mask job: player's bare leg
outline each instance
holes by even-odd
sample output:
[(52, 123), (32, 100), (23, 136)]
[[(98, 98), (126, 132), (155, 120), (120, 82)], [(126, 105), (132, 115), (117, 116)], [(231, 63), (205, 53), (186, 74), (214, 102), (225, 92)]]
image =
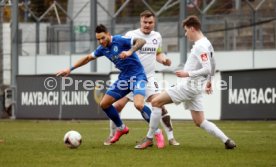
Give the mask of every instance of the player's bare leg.
[(205, 130), (206, 131), (210, 134), (218, 138), (225, 144), (225, 148), (228, 149), (234, 149), (236, 146), (235, 142), (229, 138), (213, 123), (205, 119), (204, 114), (204, 113), (200, 111), (196, 111), (192, 110), (191, 113), (193, 120), (196, 125), (197, 126)]
[(173, 102), (171, 98), (166, 91), (163, 91), (163, 92), (159, 94), (155, 97), (152, 99), (151, 103), (153, 107), (157, 107), (160, 108), (166, 104), (174, 103)]
[(148, 122), (149, 122), (151, 113), (151, 111), (149, 107), (145, 105), (144, 98), (144, 96), (140, 94), (136, 94), (135, 96), (134, 94), (134, 104), (135, 108), (141, 112), (144, 119)]

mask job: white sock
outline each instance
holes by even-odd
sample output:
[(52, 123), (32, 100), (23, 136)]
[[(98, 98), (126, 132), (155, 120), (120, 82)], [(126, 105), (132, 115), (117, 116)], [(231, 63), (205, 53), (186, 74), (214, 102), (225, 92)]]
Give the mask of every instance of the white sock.
[[(113, 137), (117, 129), (117, 128), (115, 124), (111, 119), (110, 121), (109, 127), (110, 129), (110, 134), (109, 135)], [(122, 126), (118, 128), (121, 130), (123, 130), (125, 126), (126, 125), (122, 125)], [(117, 113), (120, 115), (118, 116), (121, 116), (121, 112)]]
[(125, 126), (126, 128), (125, 124), (123, 124), (119, 127), (117, 128), (121, 131), (124, 130)]
[[(174, 136), (173, 131), (169, 131), (164, 125), (163, 127), (166, 133), (168, 140), (170, 140), (174, 138)], [(163, 123), (162, 120), (161, 123)]]
[[(172, 128), (168, 128), (165, 124), (162, 119), (160, 121), (163, 128), (164, 129), (168, 139), (169, 140), (174, 138), (173, 130), (170, 129)], [(164, 116), (166, 116), (165, 114)]]
[(158, 127), (161, 117), (162, 112), (160, 108), (152, 107), (152, 111), (150, 119), (149, 128), (147, 135), (147, 137), (152, 139), (153, 138), (156, 131), (157, 131)]
[(200, 127), (206, 131), (210, 134), (213, 135), (218, 138), (224, 143), (227, 141), (228, 137), (213, 123), (207, 120), (205, 120), (201, 123)]
[(116, 131), (116, 126), (112, 120), (110, 120), (109, 123), (110, 132), (109, 136), (114, 136), (114, 135)]
[(161, 132), (161, 129), (158, 128), (155, 132), (155, 134), (157, 134)]

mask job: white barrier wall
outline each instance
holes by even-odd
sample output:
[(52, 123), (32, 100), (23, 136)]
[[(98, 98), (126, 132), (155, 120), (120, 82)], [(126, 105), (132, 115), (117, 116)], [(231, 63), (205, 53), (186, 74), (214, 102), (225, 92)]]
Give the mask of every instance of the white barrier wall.
[[(221, 71), (236, 70), (244, 69), (265, 68), (276, 68), (276, 50), (264, 50), (262, 51), (255, 51), (253, 57), (252, 51), (236, 51), (220, 52), (216, 52), (215, 57), (217, 66), (217, 70)], [(57, 56), (53, 55), (47, 56), (40, 55), (36, 56), (19, 56), (19, 74), (45, 74), (54, 73), (61, 68), (68, 67), (79, 58), (85, 55), (59, 55)], [(165, 70), (174, 71), (178, 67), (180, 58), (180, 53), (168, 53), (168, 57), (172, 60), (172, 66), (169, 68), (157, 63), (156, 66), (156, 70), (159, 71)], [(104, 73), (108, 73), (112, 71), (116, 70), (112, 64), (106, 58), (102, 57), (97, 60), (97, 72)], [(74, 73), (89, 73), (91, 68), (89, 63), (87, 65), (81, 68), (74, 71)], [(9, 66), (11, 62), (7, 60), (5, 63)]]
[[(276, 50), (269, 50), (265, 51), (256, 51), (252, 57), (252, 51), (244, 51), (222, 52), (216, 52), (215, 56), (217, 65), (217, 69), (220, 71), (237, 70), (243, 69), (266, 68), (276, 68)], [(76, 55), (62, 56), (60, 55), (56, 56), (50, 55), (52, 56), (19, 56), (19, 74), (55, 74), (59, 70), (63, 68), (68, 67), (79, 58), (85, 55)], [(208, 96), (204, 98), (205, 114), (207, 119), (220, 119), (221, 99), (221, 95), (217, 84), (213, 94), (214, 95), (205, 95)], [(171, 104), (166, 106), (173, 119), (191, 119), (190, 113), (187, 111), (185, 111), (182, 105), (177, 105)], [(180, 58), (179, 59), (180, 53), (169, 53), (168, 56), (173, 62), (171, 67), (167, 68), (159, 64), (155, 65), (158, 72), (163, 70), (170, 71), (174, 71), (178, 67)], [(103, 57), (97, 60), (97, 71), (103, 73), (108, 73), (112, 70), (114, 70), (114, 66), (105, 58)], [(131, 119), (140, 119), (141, 117), (138, 111), (134, 108), (132, 103), (129, 103), (124, 110), (122, 114), (122, 118)], [(158, 73), (155, 77), (159, 80), (163, 80), (163, 78), (170, 83), (176, 83), (176, 77), (171, 74), (165, 73)], [(73, 74), (74, 73), (90, 73), (90, 63), (81, 68), (74, 70)], [(216, 80), (215, 84), (219, 83), (220, 79), (220, 73), (216, 73)], [(112, 76), (113, 78), (117, 76)]]

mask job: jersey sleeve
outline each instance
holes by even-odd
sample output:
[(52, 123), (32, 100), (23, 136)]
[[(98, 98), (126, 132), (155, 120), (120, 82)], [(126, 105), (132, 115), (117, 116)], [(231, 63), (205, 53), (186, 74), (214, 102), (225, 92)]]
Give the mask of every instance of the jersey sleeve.
[(188, 72), (190, 77), (207, 76), (211, 75), (212, 71), (211, 60), (210, 62), (211, 56), (210, 57), (211, 53), (208, 50), (203, 48), (204, 47), (198, 47), (198, 49), (195, 56), (196, 56), (198, 60), (202, 67), (203, 68), (197, 69), (199, 70), (190, 71)]
[(118, 38), (118, 39), (120, 42), (121, 43), (125, 46), (127, 47), (131, 47), (133, 44), (133, 37), (125, 36), (121, 36), (119, 37)]
[(213, 56), (214, 52), (212, 50), (210, 53), (210, 58), (211, 72), (208, 76), (209, 77), (207, 77), (210, 82), (212, 78), (213, 76), (214, 78), (216, 67), (216, 62), (215, 64), (214, 54)]
[(124, 36), (129, 37), (133, 37), (133, 35), (132, 31), (128, 31)]
[(91, 53), (91, 54), (93, 58), (97, 58), (103, 56), (102, 52), (101, 51), (101, 47), (100, 46), (95, 50)]
[(157, 54), (160, 53), (162, 53), (162, 37), (160, 33), (158, 33), (158, 35), (157, 39), (159, 42), (159, 44), (157, 50)]

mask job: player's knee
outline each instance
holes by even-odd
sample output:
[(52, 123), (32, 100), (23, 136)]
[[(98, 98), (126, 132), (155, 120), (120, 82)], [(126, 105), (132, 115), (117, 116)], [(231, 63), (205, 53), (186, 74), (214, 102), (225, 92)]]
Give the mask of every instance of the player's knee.
[(140, 103), (136, 103), (134, 104), (136, 109), (140, 111), (142, 111), (142, 110), (144, 106), (144, 104)]
[(194, 119), (194, 123), (197, 127), (201, 127), (200, 126), (202, 122), (203, 121), (195, 120)]
[(101, 101), (100, 103), (100, 107), (103, 109), (105, 109), (109, 107), (110, 105), (110, 104), (104, 101)]
[(151, 104), (154, 108), (155, 107), (161, 108), (161, 103), (159, 103), (156, 99), (155, 97), (151, 102)]
[(200, 127), (200, 124), (196, 122), (195, 121), (195, 125), (198, 127)]
[(114, 108), (119, 112), (121, 112), (121, 110), (122, 110), (124, 106), (118, 103), (114, 103), (116, 104), (113, 104)]

